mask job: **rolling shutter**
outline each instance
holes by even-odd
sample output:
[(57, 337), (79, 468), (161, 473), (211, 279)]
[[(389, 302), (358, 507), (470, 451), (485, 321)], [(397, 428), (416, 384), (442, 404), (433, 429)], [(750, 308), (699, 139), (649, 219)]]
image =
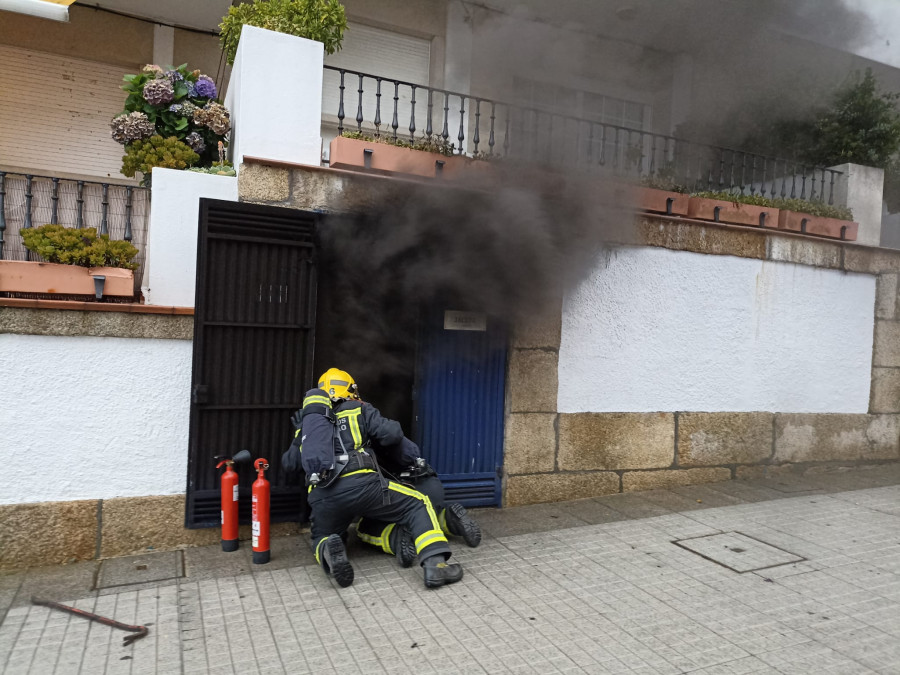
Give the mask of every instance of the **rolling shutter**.
[[(335, 54), (325, 56), (325, 64), (332, 66), (421, 85), (429, 85), (430, 53), (430, 40), (363, 25), (350, 23), (344, 37), (342, 50)], [(327, 69), (324, 74), (322, 110), (325, 122), (336, 129), (339, 100), (339, 74)], [(344, 107), (346, 116), (344, 122), (345, 128), (356, 129), (359, 81), (357, 77), (348, 75), (345, 80)], [(399, 134), (408, 136), (410, 87), (400, 87), (398, 104)], [(366, 77), (364, 84), (363, 112), (366, 124), (370, 129), (375, 113), (375, 81)], [(382, 131), (388, 131), (393, 111), (393, 86), (385, 82), (382, 86), (381, 111)], [(417, 102), (416, 114), (418, 118), (424, 106)], [(332, 137), (336, 133), (327, 134), (323, 129), (323, 135)], [(419, 129), (424, 129), (424, 123), (420, 123)]]
[(95, 177), (124, 178), (119, 172), (124, 149), (110, 138), (109, 120), (123, 109), (125, 94), (120, 88), (126, 68), (0, 45), (0, 164), (39, 173), (59, 174), (64, 173)]

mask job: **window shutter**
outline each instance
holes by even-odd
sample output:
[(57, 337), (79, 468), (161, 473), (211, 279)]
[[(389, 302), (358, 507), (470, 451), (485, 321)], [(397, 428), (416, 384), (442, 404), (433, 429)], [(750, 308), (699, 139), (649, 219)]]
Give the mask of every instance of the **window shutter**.
[[(359, 24), (351, 23), (345, 33), (342, 50), (335, 54), (325, 56), (325, 64), (332, 66), (421, 85), (429, 85), (430, 40), (410, 36)], [(339, 74), (326, 69), (324, 76), (322, 108), (324, 119), (336, 127), (339, 105)], [(347, 75), (345, 79), (344, 102), (344, 129), (355, 130), (359, 98), (359, 81), (356, 75)], [(402, 85), (398, 92), (398, 136), (408, 137), (409, 133), (411, 89)], [(364, 128), (372, 128), (376, 105), (376, 81), (367, 77), (364, 81), (363, 115), (365, 119)], [(393, 85), (385, 81), (382, 85), (381, 109), (382, 133), (393, 133), (390, 126), (393, 114)], [(416, 118), (417, 136), (425, 129), (426, 94), (417, 92)]]
[(122, 110), (126, 94), (120, 89), (126, 68), (0, 45), (0, 163), (5, 166), (26, 169), (37, 173), (65, 173), (96, 177), (125, 178), (119, 173), (124, 148), (111, 139), (109, 125), (111, 118)]

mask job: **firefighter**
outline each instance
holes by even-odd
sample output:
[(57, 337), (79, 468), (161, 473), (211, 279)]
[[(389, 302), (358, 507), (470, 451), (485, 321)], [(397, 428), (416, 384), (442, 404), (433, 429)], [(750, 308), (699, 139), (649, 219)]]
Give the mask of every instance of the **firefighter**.
[[(478, 524), (459, 502), (446, 504), (444, 488), (435, 471), (424, 460), (417, 445), (404, 436), (399, 444), (385, 447), (377, 446), (376, 452), (380, 466), (385, 474), (427, 496), (438, 514), (438, 520), (445, 535), (461, 536), (467, 545), (474, 548), (480, 544), (482, 535)], [(381, 548), (385, 552), (396, 556), (402, 567), (410, 567), (414, 561), (416, 554), (412, 536), (402, 525), (367, 518), (363, 518), (357, 525), (357, 535), (362, 541)]]
[(312, 544), (317, 562), (342, 588), (352, 584), (354, 572), (347, 556), (341, 535), (356, 517), (366, 517), (400, 524), (410, 532), (417, 556), (424, 571), (424, 586), (433, 588), (459, 581), (464, 576), (460, 564), (448, 562), (451, 551), (433, 506), (428, 497), (400, 483), (388, 479), (380, 473), (371, 442), (387, 447), (399, 443), (404, 436), (398, 422), (384, 418), (375, 407), (359, 400), (356, 384), (348, 373), (332, 368), (320, 377), (318, 388), (307, 391), (301, 411), (291, 419), (299, 428), (283, 462), (287, 470), (294, 468), (298, 459), (307, 476)]

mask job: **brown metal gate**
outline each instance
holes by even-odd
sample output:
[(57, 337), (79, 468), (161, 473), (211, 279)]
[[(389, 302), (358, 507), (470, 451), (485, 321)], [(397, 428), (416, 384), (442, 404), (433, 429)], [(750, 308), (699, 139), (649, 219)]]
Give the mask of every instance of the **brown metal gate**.
[[(201, 199), (193, 351), (193, 365), (187, 493), (186, 526), (192, 528), (214, 526), (220, 524), (220, 501), (214, 455), (232, 455), (243, 447), (250, 450), (254, 459), (264, 455), (270, 462), (269, 478), (272, 483), (272, 522), (297, 520), (305, 506), (303, 489), (297, 484), (290, 485), (280, 465), (280, 457), (289, 445), (293, 431), (288, 418), (301, 405), (303, 394), (312, 385), (316, 306), (316, 214), (297, 210)], [(249, 523), (250, 487), (254, 479), (252, 467), (239, 468), (241, 521)]]

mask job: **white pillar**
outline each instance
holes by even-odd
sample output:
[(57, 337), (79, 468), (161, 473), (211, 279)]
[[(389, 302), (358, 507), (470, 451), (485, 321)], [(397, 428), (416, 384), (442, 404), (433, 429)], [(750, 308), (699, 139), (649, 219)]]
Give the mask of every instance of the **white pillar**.
[(852, 210), (854, 221), (860, 223), (856, 243), (876, 247), (881, 245), (882, 210), (884, 175), (884, 170), (850, 163), (829, 167), (844, 173), (835, 183), (834, 204), (847, 206)]
[(444, 88), (449, 90), (466, 94), (470, 93), (472, 64), (473, 34), (472, 20), (468, 13), (469, 11), (460, 0), (453, 0), (447, 4), (446, 37), (444, 59)]
[(174, 62), (174, 27), (155, 24), (153, 34), (153, 63), (163, 68), (171, 66), (178, 66)]
[[(473, 30), (470, 10), (459, 0), (453, 0), (447, 3), (447, 14), (444, 62), (444, 88), (450, 91), (468, 95), (471, 91)], [(450, 142), (458, 145), (459, 116), (460, 100), (456, 97), (451, 97), (451, 104), (449, 138)], [(468, 149), (470, 141), (469, 134), (469, 121), (472, 115), (474, 103), (468, 98), (466, 104), (466, 113), (463, 119), (464, 149)]]
[(238, 171), (245, 157), (282, 162), (320, 166), (322, 150), (321, 125), (321, 108), (324, 49), (322, 43), (246, 25), (242, 31), (225, 101), (232, 114), (233, 133), (230, 151), (234, 165)]
[(674, 59), (671, 95), (670, 128), (670, 133), (675, 134), (678, 126), (690, 118), (692, 106), (693, 70), (694, 72), (693, 59), (689, 54), (677, 54)]
[(142, 291), (148, 305), (195, 307), (196, 270), (200, 197), (238, 202), (237, 178), (160, 168), (154, 168), (152, 174), (152, 205), (146, 247), (146, 269), (143, 278)]

